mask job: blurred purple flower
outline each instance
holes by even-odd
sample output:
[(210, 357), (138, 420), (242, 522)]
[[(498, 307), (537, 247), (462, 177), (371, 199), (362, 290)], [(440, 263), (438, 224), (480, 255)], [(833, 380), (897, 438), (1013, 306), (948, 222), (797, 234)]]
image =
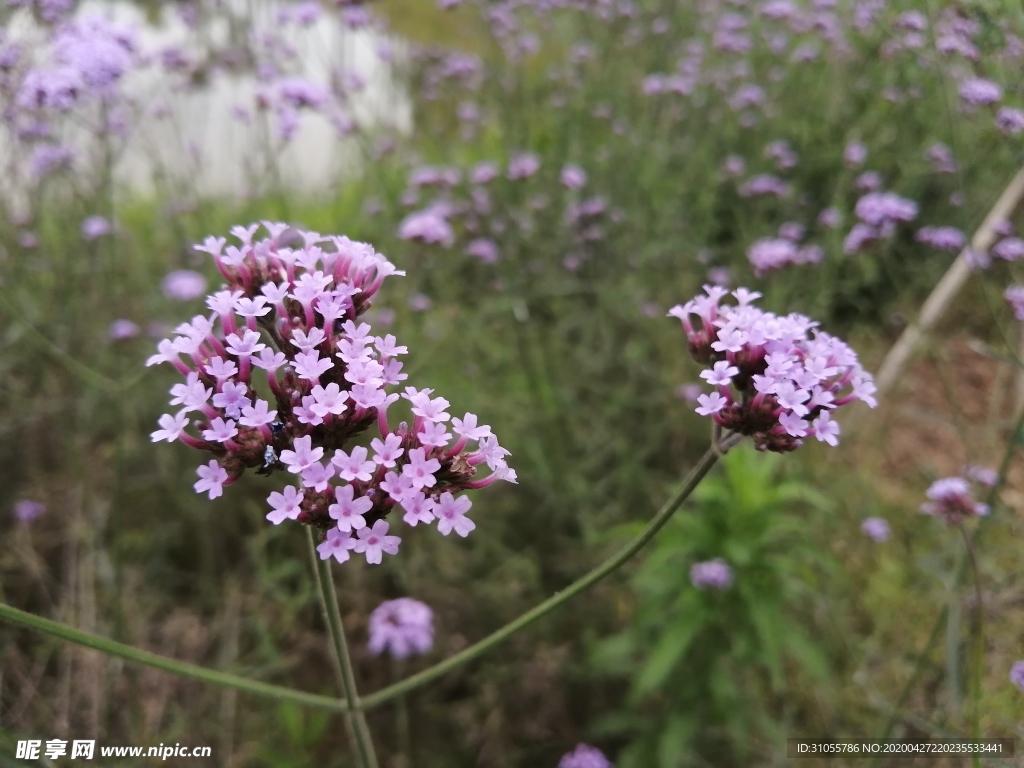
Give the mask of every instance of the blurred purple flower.
[(81, 227), (81, 233), (83, 238), (89, 241), (93, 240), (110, 233), (112, 229), (110, 222), (104, 217), (97, 215), (92, 215), (83, 220)]
[(400, 598), (383, 602), (369, 616), (369, 649), (372, 654), (378, 655), (387, 650), (394, 659), (406, 659), (413, 655), (428, 653), (432, 647), (434, 638), (433, 612), (425, 603), (409, 598)]
[(961, 83), (958, 90), (960, 96), (968, 105), (986, 105), (996, 103), (1002, 99), (1003, 93), (1002, 87), (991, 81), (980, 78), (970, 78)]
[(581, 743), (572, 751), (562, 756), (558, 764), (558, 768), (613, 768), (612, 764), (601, 751), (594, 747)]
[(1013, 663), (1009, 674), (1009, 678), (1012, 683), (1021, 690), (1024, 691), (1024, 660)]
[(108, 338), (115, 341), (125, 340), (137, 337), (140, 333), (140, 327), (129, 319), (115, 319), (108, 328)]
[(871, 517), (864, 520), (861, 526), (862, 532), (874, 541), (880, 543), (886, 541), (890, 536), (890, 527), (888, 523), (885, 519), (877, 517)]
[(398, 237), (404, 240), (412, 240), (429, 244), (438, 244), (448, 248), (453, 245), (455, 238), (454, 231), (440, 212), (434, 208), (428, 208), (411, 214), (403, 219), (399, 226)]
[(565, 165), (562, 170), (560, 178), (563, 185), (567, 188), (571, 190), (579, 189), (585, 185), (587, 180), (587, 175), (585, 171), (577, 165)]
[(13, 512), (16, 519), (21, 522), (26, 523), (31, 523), (40, 517), (45, 511), (45, 504), (33, 500), (23, 499), (16, 502), (13, 507)]
[(972, 490), (968, 481), (961, 477), (949, 477), (935, 481), (928, 489), (925, 496), (930, 500), (921, 505), (921, 512), (942, 518), (951, 524), (957, 524), (967, 518), (974, 516), (984, 516), (989, 514), (989, 506), (973, 499)]
[(479, 259), (484, 263), (489, 264), (495, 263), (499, 257), (499, 251), (497, 246), (494, 241), (488, 238), (479, 238), (470, 242), (466, 247), (466, 253)]
[(207, 287), (207, 280), (201, 273), (191, 270), (176, 270), (167, 274), (162, 281), (162, 291), (167, 298), (177, 301), (191, 301), (205, 294)]
[(709, 561), (694, 563), (690, 571), (690, 581), (696, 588), (727, 589), (733, 582), (733, 572), (729, 565), (721, 558), (716, 558)]
[(530, 177), (536, 173), (540, 168), (541, 163), (540, 159), (535, 153), (519, 153), (511, 158), (508, 166), (507, 173), (508, 178), (512, 180), (518, 180)]

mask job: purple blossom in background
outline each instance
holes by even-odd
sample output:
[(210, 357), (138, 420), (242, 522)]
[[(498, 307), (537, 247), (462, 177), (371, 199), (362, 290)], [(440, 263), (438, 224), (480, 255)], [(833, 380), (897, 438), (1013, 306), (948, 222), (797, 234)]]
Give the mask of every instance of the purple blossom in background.
[(31, 523), (40, 517), (45, 511), (45, 504), (33, 500), (23, 499), (16, 502), (13, 506), (13, 512), (15, 517), (19, 522), (26, 523)]
[(862, 532), (874, 541), (880, 543), (886, 541), (890, 536), (890, 527), (888, 523), (885, 519), (877, 517), (871, 517), (864, 520), (861, 526)]
[[(709, 417), (722, 428), (753, 437), (756, 449), (785, 452), (797, 449), (808, 436), (836, 446), (841, 426), (832, 418), (837, 409), (858, 399), (875, 408), (873, 379), (859, 364), (856, 353), (841, 340), (815, 329), (818, 324), (797, 312), (781, 317), (753, 306), (760, 294), (741, 287), (732, 292), (739, 306), (721, 305), (728, 292), (717, 286), (705, 286), (706, 294), (671, 309), (668, 314), (680, 320), (687, 335), (689, 350), (695, 360), (709, 368), (700, 374), (716, 391), (700, 397), (696, 413)], [(691, 319), (695, 315), (700, 322), (696, 327)]]
[(1012, 683), (1022, 691), (1024, 691), (1024, 660), (1015, 662), (1012, 666), (1009, 674), (1009, 678)]
[(973, 497), (970, 483), (962, 477), (948, 477), (936, 481), (927, 489), (926, 496), (929, 501), (921, 505), (921, 512), (927, 514), (943, 518), (950, 524), (957, 524), (972, 516), (984, 516), (990, 513), (987, 505), (976, 501)]
[(1008, 107), (1001, 107), (997, 112), (995, 119), (995, 123), (998, 130), (1007, 135), (1016, 135), (1024, 130), (1024, 110)]
[(974, 465), (970, 465), (965, 468), (965, 474), (967, 478), (977, 483), (991, 488), (996, 486), (999, 481), (999, 473), (993, 469), (981, 466)]
[(973, 106), (994, 104), (1003, 98), (1003, 90), (997, 83), (981, 78), (971, 78), (962, 82), (958, 89), (959, 94), (965, 103)]
[(726, 287), (730, 285), (732, 281), (732, 272), (726, 267), (713, 267), (707, 271), (707, 279), (711, 284)]
[(952, 174), (957, 172), (957, 164), (952, 151), (947, 145), (940, 143), (935, 143), (928, 148), (925, 152), (925, 158), (931, 162), (936, 172), (939, 173)]
[(492, 239), (485, 238), (477, 238), (466, 245), (466, 253), (477, 258), (484, 263), (489, 264), (495, 263), (499, 257), (499, 251), (497, 246)]
[(700, 397), (704, 394), (704, 388), (699, 384), (695, 383), (681, 384), (676, 390), (676, 396), (688, 402), (696, 403)]
[(1010, 305), (1014, 313), (1015, 318), (1020, 321), (1024, 321), (1024, 285), (1018, 285), (1007, 288), (1004, 293), (1004, 298)]
[(844, 160), (847, 165), (854, 168), (862, 166), (866, 160), (868, 155), (867, 147), (862, 142), (856, 141), (848, 144), (844, 151)]
[(583, 169), (575, 165), (566, 165), (562, 170), (560, 177), (562, 184), (567, 188), (571, 190), (579, 189), (585, 185), (587, 180), (587, 174)]
[(420, 312), (428, 311), (433, 305), (432, 299), (427, 295), (420, 293), (415, 293), (410, 296), (408, 302), (409, 306), (413, 311)]
[(522, 153), (513, 156), (508, 165), (507, 174), (508, 178), (512, 180), (519, 180), (527, 178), (533, 175), (540, 169), (541, 163), (540, 159), (536, 154), (530, 153)]
[[(472, 503), (462, 492), (516, 479), (495, 436), (470, 413), (456, 419), (447, 412), (449, 403), (429, 390), (406, 386), (402, 394), (386, 391), (407, 381), (398, 357), (408, 352), (392, 335), (374, 336), (369, 325), (361, 320), (387, 276), (404, 274), (368, 244), (294, 229), (282, 223), (262, 222), (270, 236), (254, 240), (259, 224), (231, 229), (238, 245), (210, 236), (196, 249), (210, 254), (228, 285), (207, 298), (209, 313), (177, 326), (174, 338), (162, 340), (146, 365), (167, 363), (186, 379), (170, 388), (172, 412), (161, 416), (151, 439), (181, 442), (215, 457), (197, 469), (196, 491), (217, 498), (248, 469), (286, 479), (283, 492), (270, 492), (268, 519), (275, 525), (291, 520), (318, 528), (326, 535), (318, 550), (323, 559), (348, 560), (350, 550), (374, 564), (397, 552), (401, 537), (388, 533), (398, 517), (410, 525), (433, 523), (435, 505), (450, 507), (458, 518), (444, 523), (464, 535), (476, 526), (465, 516)], [(392, 427), (387, 413), (401, 398), (408, 402), (413, 418)], [(373, 427), (380, 434), (366, 447), (345, 448), (346, 444)], [(491, 473), (478, 476), (483, 464)]]
[(781, 198), (787, 195), (789, 191), (789, 186), (787, 182), (777, 177), (770, 175), (765, 174), (752, 177), (740, 187), (739, 192), (742, 197), (749, 197), (763, 195), (772, 195)]
[(92, 215), (83, 220), (81, 227), (81, 234), (85, 240), (90, 241), (110, 233), (112, 229), (110, 222), (104, 217), (97, 215)]
[(116, 319), (108, 328), (108, 338), (116, 341), (121, 340), (125, 340), (137, 337), (140, 333), (140, 329), (138, 325), (130, 320), (126, 319)]
[(800, 247), (790, 239), (774, 238), (766, 238), (754, 242), (748, 250), (747, 255), (756, 275), (760, 277), (773, 270), (789, 265), (795, 265), (820, 262), (822, 255), (821, 249), (813, 246), (805, 247)]
[(203, 295), (207, 288), (207, 279), (201, 274), (192, 270), (175, 270), (166, 275), (161, 284), (162, 292), (167, 298), (177, 301), (191, 301)]
[(960, 230), (953, 227), (922, 227), (916, 234), (916, 239), (920, 242), (928, 244), (940, 250), (959, 251), (966, 245), (966, 235)]
[(882, 179), (880, 174), (875, 171), (866, 171), (858, 176), (854, 181), (854, 188), (860, 191), (874, 191), (880, 189), (882, 184)]
[(1007, 261), (1015, 261), (1024, 259), (1024, 240), (1016, 237), (1005, 237), (992, 247), (991, 252), (994, 256)]
[(818, 223), (825, 228), (835, 229), (842, 225), (842, 214), (834, 207), (830, 207), (821, 211), (817, 219)]
[(496, 179), (499, 174), (499, 169), (496, 163), (486, 161), (477, 164), (471, 171), (470, 177), (472, 184), (485, 185)]
[(562, 756), (558, 764), (558, 768), (613, 768), (612, 764), (601, 751), (594, 747), (581, 743), (579, 743), (574, 750)]
[(428, 244), (436, 244), (446, 247), (450, 247), (454, 244), (455, 238), (454, 230), (443, 215), (436, 208), (429, 208), (411, 214), (403, 219), (399, 226), (398, 235), (403, 240), (413, 240)]
[(369, 649), (372, 654), (378, 655), (387, 650), (394, 659), (406, 659), (413, 655), (428, 653), (432, 647), (434, 638), (433, 612), (425, 603), (409, 598), (400, 598), (383, 602), (369, 616)]
[(729, 565), (721, 558), (716, 558), (709, 561), (699, 562), (692, 565), (690, 572), (690, 580), (693, 586), (698, 588), (725, 589), (732, 585), (733, 573)]

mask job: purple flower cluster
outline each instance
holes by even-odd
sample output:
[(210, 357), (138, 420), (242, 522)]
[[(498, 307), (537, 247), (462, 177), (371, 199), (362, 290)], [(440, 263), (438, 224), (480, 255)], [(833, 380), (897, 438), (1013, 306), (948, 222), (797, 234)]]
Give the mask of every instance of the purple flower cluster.
[(1022, 691), (1024, 691), (1024, 660), (1015, 662), (1012, 666), (1009, 676), (1010, 681), (1018, 688)]
[(891, 237), (895, 233), (898, 223), (912, 221), (918, 215), (918, 207), (916, 203), (891, 192), (880, 192), (874, 191), (862, 196), (855, 205), (854, 212), (860, 221), (855, 224), (844, 240), (844, 251), (848, 254), (855, 253), (871, 242)]
[(815, 263), (820, 262), (823, 256), (822, 248), (815, 246), (799, 246), (799, 235), (795, 238), (763, 238), (756, 241), (748, 248), (747, 255), (756, 275), (760, 277), (771, 271), (787, 266)]
[(733, 581), (733, 573), (731, 567), (720, 557), (707, 561), (695, 563), (691, 566), (690, 579), (692, 585), (700, 589), (706, 588), (720, 590), (730, 587)]
[[(196, 491), (216, 498), (248, 468), (264, 474), (286, 471), (300, 481), (268, 496), (271, 511), (266, 517), (276, 525), (289, 518), (327, 532), (320, 556), (344, 562), (352, 549), (374, 564), (398, 550), (399, 538), (389, 534), (388, 515), (399, 506), (408, 525), (437, 523), (439, 533), (466, 536), (476, 525), (466, 516), (472, 502), (460, 492), (515, 478), (493, 433), (472, 414), (452, 419), (445, 398), (433, 397), (433, 390), (407, 387), (401, 395), (384, 391), (406, 380), (399, 357), (408, 351), (392, 335), (372, 336), (370, 326), (357, 320), (371, 305), (386, 276), (402, 273), (368, 244), (264, 222), (270, 237), (254, 240), (259, 225), (231, 229), (240, 246), (228, 245), (225, 238), (210, 237), (196, 249), (210, 253), (228, 286), (208, 297), (209, 316), (199, 315), (175, 329), (176, 337), (163, 340), (146, 364), (169, 363), (187, 379), (171, 388), (171, 405), (180, 409), (161, 418), (152, 440), (178, 441), (213, 454), (213, 459), (199, 467)], [(410, 404), (414, 423), (390, 427), (387, 409), (402, 397)], [(380, 433), (367, 447), (350, 443), (374, 425)], [(491, 468), (489, 477), (476, 478), (481, 463)], [(192, 411), (199, 414), (191, 434), (187, 429)]]
[(1004, 298), (1009, 304), (1017, 320), (1024, 321), (1024, 285), (1015, 285), (1007, 288), (1004, 293)]
[(429, 606), (412, 598), (399, 598), (383, 602), (371, 613), (369, 619), (369, 649), (372, 654), (378, 655), (387, 650), (394, 659), (405, 659), (416, 654), (425, 654), (432, 648), (434, 636), (433, 613)]
[[(719, 427), (752, 437), (758, 450), (785, 452), (797, 449), (806, 437), (812, 436), (831, 445), (837, 445), (840, 426), (832, 417), (837, 408), (858, 399), (873, 407), (877, 404), (873, 396), (875, 389), (871, 375), (862, 368), (854, 351), (842, 341), (821, 331), (808, 335), (818, 324), (797, 312), (781, 317), (753, 306), (760, 294), (741, 287), (732, 292), (739, 306), (720, 304), (728, 292), (718, 286), (705, 286), (706, 294), (671, 309), (668, 314), (682, 321), (692, 357), (707, 368), (700, 376), (716, 390), (699, 398), (698, 414), (710, 416)], [(694, 315), (700, 320), (696, 327), (690, 318)]]
[(574, 750), (562, 756), (558, 764), (558, 768), (613, 768), (612, 764), (599, 749), (586, 744), (579, 743)]
[(868, 517), (862, 523), (861, 528), (862, 532), (874, 541), (880, 543), (888, 540), (891, 534), (889, 523), (883, 518), (877, 517)]
[(926, 497), (930, 500), (921, 505), (920, 512), (942, 518), (951, 524), (957, 524), (970, 517), (988, 515), (990, 510), (987, 505), (974, 499), (971, 485), (967, 479), (955, 476), (937, 480), (926, 490)]
[(966, 237), (962, 230), (952, 227), (923, 227), (916, 232), (916, 239), (920, 242), (930, 245), (936, 249), (957, 252), (964, 248), (966, 244)]

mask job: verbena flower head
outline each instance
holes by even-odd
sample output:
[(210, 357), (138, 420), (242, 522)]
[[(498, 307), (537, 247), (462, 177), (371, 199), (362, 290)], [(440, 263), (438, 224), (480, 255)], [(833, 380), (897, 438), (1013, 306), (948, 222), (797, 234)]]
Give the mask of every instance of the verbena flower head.
[(929, 501), (921, 505), (921, 512), (943, 518), (950, 524), (957, 524), (970, 517), (988, 515), (990, 511), (988, 505), (974, 500), (971, 486), (968, 480), (962, 477), (949, 477), (935, 481), (925, 493)]
[(13, 507), (13, 512), (16, 519), (21, 522), (26, 523), (31, 523), (40, 517), (45, 511), (45, 505), (37, 501), (27, 499), (23, 499), (16, 502)]
[(383, 602), (369, 616), (369, 651), (377, 656), (386, 649), (394, 659), (405, 659), (416, 654), (423, 654), (429, 652), (433, 645), (434, 631), (432, 610), (425, 604), (411, 598), (400, 598)]
[(563, 755), (558, 764), (558, 768), (613, 768), (612, 764), (599, 749), (586, 744), (580, 743), (573, 751)]
[(699, 562), (692, 565), (690, 572), (690, 579), (693, 586), (700, 588), (725, 589), (732, 585), (733, 573), (731, 567), (721, 558), (715, 558), (709, 561)]
[[(360, 318), (370, 307), (387, 276), (404, 274), (368, 244), (264, 222), (270, 237), (255, 238), (260, 225), (232, 228), (239, 245), (228, 245), (226, 238), (210, 237), (197, 249), (210, 254), (227, 284), (206, 299), (210, 311), (176, 327), (174, 338), (162, 340), (146, 364), (169, 363), (186, 379), (170, 388), (172, 412), (161, 416), (152, 440), (180, 441), (213, 457), (199, 467), (195, 491), (217, 498), (248, 469), (288, 480), (283, 489), (268, 494), (269, 520), (276, 525), (290, 519), (319, 528), (327, 535), (319, 549), (322, 559), (348, 560), (352, 550), (374, 564), (399, 550), (398, 526), (436, 525), (441, 534), (466, 536), (476, 526), (467, 515), (472, 503), (462, 492), (516, 478), (496, 437), (469, 412), (458, 418), (448, 413), (449, 402), (430, 390), (407, 386), (399, 357), (408, 352), (393, 335), (375, 336)], [(407, 400), (413, 418), (392, 428), (387, 413), (398, 399)], [(354, 441), (373, 428), (379, 433), (372, 440)], [(387, 392), (403, 384), (403, 393)], [(480, 478), (484, 464), (491, 472)]]
[(682, 322), (694, 360), (708, 367), (700, 376), (715, 389), (699, 398), (698, 414), (710, 416), (718, 426), (753, 438), (756, 449), (783, 452), (796, 450), (807, 436), (836, 446), (840, 427), (834, 416), (840, 407), (858, 399), (875, 408), (873, 377), (860, 366), (856, 354), (846, 343), (824, 332), (814, 330), (819, 324), (796, 312), (781, 317), (753, 306), (760, 294), (741, 287), (732, 292), (739, 305), (722, 305), (729, 291), (717, 286), (705, 286), (706, 293), (668, 312)]
[(183, 269), (170, 272), (164, 278), (161, 285), (162, 291), (167, 298), (177, 301), (191, 301), (198, 298), (204, 294), (207, 288), (207, 279), (201, 274), (193, 270)]
[(1022, 691), (1024, 691), (1024, 660), (1015, 662), (1012, 666), (1009, 676), (1010, 681)]
[(888, 523), (885, 519), (877, 517), (871, 517), (864, 520), (861, 526), (862, 532), (874, 541), (880, 543), (886, 541), (890, 536), (890, 527)]

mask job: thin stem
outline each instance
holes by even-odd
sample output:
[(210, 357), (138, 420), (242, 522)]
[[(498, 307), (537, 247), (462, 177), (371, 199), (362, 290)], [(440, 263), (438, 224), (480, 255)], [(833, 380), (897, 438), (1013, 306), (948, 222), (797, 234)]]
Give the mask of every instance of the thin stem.
[[(889, 739), (903, 708), (908, 700), (922, 673), (926, 659), (938, 637), (948, 612), (948, 606), (944, 606), (937, 617), (928, 639), (918, 655), (913, 672), (897, 700), (881, 737), (883, 741)], [(990, 490), (985, 502), (993, 510), (996, 498), (1005, 481), (1011, 461), (1016, 452), (1019, 440), (1024, 430), (1024, 409), (1018, 416), (998, 470), (998, 481)], [(971, 539), (976, 541), (987, 519), (987, 518), (980, 521)], [(955, 583), (959, 584), (964, 575), (963, 568), (957, 570)], [(877, 755), (872, 762), (872, 766), (877, 765), (881, 758)]]
[(371, 738), (357, 690), (353, 671), (345, 637), (329, 561), (320, 559), (317, 553), (312, 527), (307, 526), (307, 537), (317, 582), (321, 593), (334, 652), (341, 671), (341, 682), (353, 733), (356, 754), (361, 768), (377, 768), (377, 762)]
[[(984, 656), (983, 655), (983, 601), (981, 587), (980, 575), (972, 541), (961, 522), (957, 527), (962, 535), (967, 553), (974, 585), (975, 601), (973, 616), (974, 645), (973, 652), (972, 687), (972, 739), (980, 739), (980, 715), (981, 675)], [(980, 757), (976, 754), (972, 754), (972, 763), (975, 768), (980, 768)]]
[(623, 548), (566, 588), (475, 644), (433, 666), (361, 699), (364, 710), (375, 707), (419, 687), (476, 658), (586, 590), (618, 569), (635, 555), (667, 522), (693, 491), (719, 458), (715, 448), (709, 448), (679, 487), (640, 533)]
[(293, 703), (336, 711), (347, 711), (347, 704), (331, 697), (307, 693), (186, 663), (79, 630), (62, 623), (28, 613), (0, 602), (0, 621), (19, 626), (101, 652), (109, 656), (118, 657), (179, 676)]

